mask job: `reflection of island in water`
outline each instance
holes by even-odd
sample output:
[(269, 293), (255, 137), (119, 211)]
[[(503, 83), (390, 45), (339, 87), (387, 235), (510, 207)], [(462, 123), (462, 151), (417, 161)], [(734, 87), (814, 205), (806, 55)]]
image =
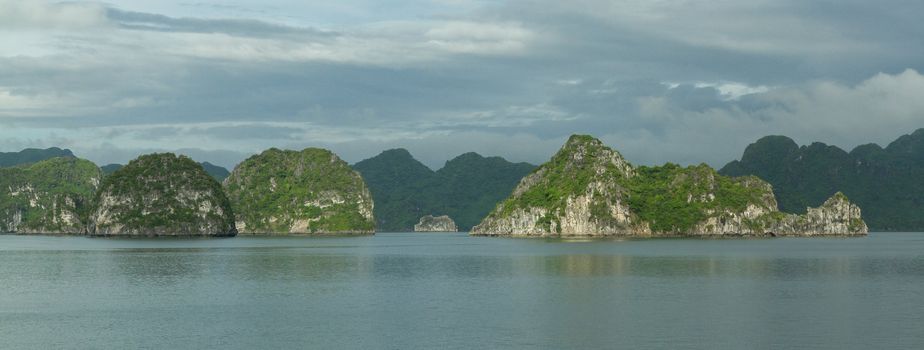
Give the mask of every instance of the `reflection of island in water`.
[(217, 263), (208, 253), (209, 249), (191, 248), (148, 248), (146, 249), (118, 249), (105, 252), (105, 260), (101, 258), (97, 268), (115, 270), (107, 275), (123, 276), (129, 283), (139, 283), (174, 284), (183, 280), (201, 277), (213, 265)]
[(850, 259), (846, 258), (791, 259), (778, 257), (772, 258), (764, 257), (682, 256), (650, 256), (577, 254), (569, 255), (526, 257), (510, 257), (510, 275), (547, 275), (567, 277), (616, 276), (658, 277), (669, 278), (679, 277), (756, 276), (803, 276), (822, 275), (827, 276), (859, 273), (851, 269)]
[(231, 348), (345, 348), (717, 348), (797, 348), (831, 344), (833, 348), (921, 348), (919, 292), (924, 285), (920, 235), (878, 234), (862, 239), (675, 240), (597, 241), (586, 243), (516, 239), (474, 239), (464, 235), (422, 235), (410, 233), (350, 238), (247, 238), (231, 240), (118, 240), (0, 235), (0, 310), (4, 310), (0, 330), (6, 348), (52, 348), (59, 344), (78, 344), (90, 348), (209, 348), (219, 344), (236, 344)]
[(102, 259), (83, 261), (83, 269), (99, 271), (114, 270), (110, 275), (118, 275), (134, 281), (149, 280), (167, 284), (214, 274), (229, 275), (241, 280), (264, 281), (323, 281), (361, 279), (425, 279), (439, 277), (478, 278), (507, 278), (537, 276), (578, 277), (606, 277), (687, 278), (761, 276), (765, 278), (788, 277), (839, 276), (870, 272), (858, 269), (851, 258), (766, 256), (692, 255), (687, 256), (669, 255), (662, 256), (623, 254), (612, 255), (584, 253), (579, 254), (487, 256), (391, 255), (344, 255), (300, 249), (265, 247), (232, 249), (196, 248), (120, 249), (105, 252)]

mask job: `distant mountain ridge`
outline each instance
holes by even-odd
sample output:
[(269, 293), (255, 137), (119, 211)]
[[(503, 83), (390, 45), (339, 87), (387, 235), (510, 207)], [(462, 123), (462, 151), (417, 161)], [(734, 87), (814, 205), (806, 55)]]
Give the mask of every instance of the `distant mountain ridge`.
[[(71, 150), (54, 147), (45, 149), (27, 148), (17, 152), (0, 152), (0, 168), (5, 167), (10, 167), (35, 163), (50, 159), (59, 157), (72, 158), (77, 158)], [(205, 169), (205, 171), (219, 182), (221, 182), (230, 175), (230, 171), (223, 167), (207, 162), (198, 163)], [(113, 163), (99, 166), (103, 174), (107, 176), (122, 168), (122, 164)]]
[(405, 148), (387, 150), (376, 156), (356, 163), (353, 168), (360, 172), (371, 190), (375, 204), (374, 209), (378, 231), (412, 231), (420, 218), (426, 215), (447, 215), (458, 224), (459, 230), (466, 231), (475, 225), (512, 191), (521, 178), (533, 170), (536, 166), (526, 163), (512, 163), (500, 157), (485, 157), (473, 152), (462, 154), (446, 162), (441, 169), (434, 171), (418, 161)]
[(58, 157), (75, 158), (74, 154), (68, 149), (63, 149), (56, 147), (44, 149), (28, 148), (18, 152), (0, 152), (0, 167), (9, 167), (27, 164), (34, 163)]
[(755, 175), (771, 183), (781, 211), (795, 213), (803, 213), (807, 207), (817, 206), (834, 193), (840, 191), (844, 193), (863, 210), (864, 217), (872, 231), (924, 231), (924, 127), (910, 134), (901, 136), (884, 148), (875, 144), (861, 145), (848, 152), (837, 147), (818, 142), (805, 146), (800, 146), (786, 136), (768, 136), (760, 139), (746, 148), (740, 160), (732, 161), (720, 170), (721, 174), (731, 176)]
[(206, 172), (207, 173), (214, 178), (219, 182), (223, 182), (230, 174), (229, 170), (223, 167), (206, 162), (200, 162), (199, 164), (203, 167)]

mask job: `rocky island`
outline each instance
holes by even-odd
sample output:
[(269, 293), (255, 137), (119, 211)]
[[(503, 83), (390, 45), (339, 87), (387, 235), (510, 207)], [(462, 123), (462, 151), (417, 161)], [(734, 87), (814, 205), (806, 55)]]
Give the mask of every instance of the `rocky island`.
[(35, 163), (0, 169), (0, 233), (31, 234), (86, 234), (88, 225), (88, 215), (102, 175), (100, 170), (90, 161), (80, 159), (70, 156), (53, 158)]
[(447, 215), (437, 216), (427, 215), (420, 218), (420, 221), (414, 227), (414, 232), (459, 232), (455, 222)]
[(634, 167), (616, 151), (591, 136), (573, 135), (552, 159), (521, 180), (511, 196), (499, 204), (480, 224), (473, 228), (471, 235), (548, 236), (620, 236), (643, 237), (734, 236), (840, 236), (865, 235), (868, 230), (858, 207), (850, 202), (843, 194), (837, 193), (818, 208), (809, 208), (804, 216), (779, 212), (771, 185), (757, 177), (749, 176), (733, 178), (720, 175), (708, 165), (684, 167), (669, 163), (658, 167)]
[(345, 162), (329, 150), (310, 148), (301, 151), (281, 150), (273, 148), (251, 157), (238, 165), (223, 183), (236, 214), (237, 227), (242, 234), (286, 235), (291, 234), (373, 234), (375, 227), (373, 213), (373, 199), (362, 177)]
[(105, 178), (96, 198), (96, 207), (91, 216), (90, 234), (98, 236), (232, 236), (236, 234), (231, 206), (219, 183), (204, 170), (200, 164), (185, 156), (178, 156), (171, 153), (143, 155)]

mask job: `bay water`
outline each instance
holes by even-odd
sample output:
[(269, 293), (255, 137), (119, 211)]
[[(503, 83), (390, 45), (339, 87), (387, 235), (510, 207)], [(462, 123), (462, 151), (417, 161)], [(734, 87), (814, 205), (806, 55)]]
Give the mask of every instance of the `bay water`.
[(209, 239), (111, 239), (76, 237), (0, 236), (0, 349), (272, 349), (309, 348), (418, 349), (528, 348), (811, 349), (924, 349), (924, 233), (876, 233), (860, 238), (577, 240), (468, 237), (465, 233), (383, 233), (365, 237), (285, 237)]

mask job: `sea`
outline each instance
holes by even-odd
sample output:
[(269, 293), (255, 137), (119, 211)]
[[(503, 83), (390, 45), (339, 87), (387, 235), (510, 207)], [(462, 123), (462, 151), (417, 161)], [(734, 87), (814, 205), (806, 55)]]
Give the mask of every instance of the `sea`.
[(875, 233), (859, 238), (673, 239), (542, 239), (471, 237), (464, 233), (381, 233), (362, 237), (243, 237), (216, 239), (127, 239), (38, 236), (0, 236), (0, 349), (924, 349), (924, 233)]

